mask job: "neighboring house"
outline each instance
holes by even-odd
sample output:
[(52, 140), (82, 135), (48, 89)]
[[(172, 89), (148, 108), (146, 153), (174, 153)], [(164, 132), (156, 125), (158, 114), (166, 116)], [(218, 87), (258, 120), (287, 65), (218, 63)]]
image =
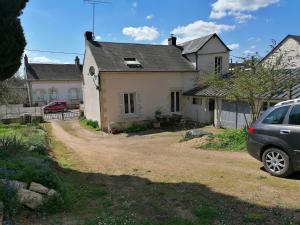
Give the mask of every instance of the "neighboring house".
[[(195, 97), (202, 98), (200, 99), (214, 98), (217, 103), (215, 111), (216, 113), (215, 119), (216, 118), (215, 124), (221, 127), (230, 128), (242, 128), (246, 126), (247, 122), (251, 122), (251, 115), (248, 103), (242, 102), (231, 102), (225, 99), (227, 94), (225, 90), (218, 89), (211, 87), (197, 87), (190, 91), (185, 93), (186, 96)], [(300, 78), (300, 60), (299, 56), (300, 52), (300, 36), (289, 35), (281, 42), (268, 54), (263, 58), (262, 62), (267, 66), (271, 63), (275, 63), (275, 58), (278, 58), (279, 54), (285, 52), (285, 57), (283, 60), (283, 64), (285, 71), (283, 74), (283, 79), (293, 78), (298, 77)], [(284, 101), (290, 99), (300, 98), (300, 83), (295, 83), (294, 87), (290, 90), (286, 90), (282, 89), (268, 102), (264, 102), (258, 98), (256, 104), (261, 105), (263, 109), (263, 111), (279, 102)], [(234, 72), (234, 69), (230, 70)]]
[(100, 42), (93, 41), (92, 32), (85, 32), (86, 42), (83, 70), (83, 86), (85, 109), (85, 116), (89, 119), (97, 121), (103, 130), (109, 130), (113, 128), (121, 130), (129, 126), (134, 122), (152, 121), (155, 117), (155, 113), (159, 111), (164, 115), (180, 114), (185, 118), (204, 123), (210, 123), (214, 122), (215, 108), (215, 98), (207, 98), (201, 99), (196, 96), (192, 98), (184, 96), (184, 93), (194, 89), (198, 84), (200, 77), (206, 73), (216, 72), (221, 76), (228, 73), (229, 65), (229, 49), (216, 34), (211, 35), (178, 45), (176, 42), (176, 37), (169, 38), (168, 45), (158, 45)]
[(83, 101), (82, 92), (82, 67), (77, 56), (75, 60), (75, 64), (44, 64), (28, 63), (28, 58), (25, 54), (24, 60), (25, 72), (25, 76), (27, 84), (29, 102), (31, 106), (37, 105), (38, 106), (42, 106), (52, 101), (59, 100), (63, 100), (67, 101), (69, 107), (77, 107)]
[(278, 45), (263, 58), (262, 62), (265, 65), (271, 64), (275, 64), (279, 57), (282, 56), (282, 58), (281, 62), (284, 69), (290, 69), (299, 68), (300, 66), (300, 36), (294, 35), (289, 35), (283, 39)]

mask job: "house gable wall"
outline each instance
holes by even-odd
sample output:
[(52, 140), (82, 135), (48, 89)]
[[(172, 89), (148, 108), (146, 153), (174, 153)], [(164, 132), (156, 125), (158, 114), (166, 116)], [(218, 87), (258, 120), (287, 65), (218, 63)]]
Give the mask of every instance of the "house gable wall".
[(215, 57), (220, 56), (222, 57), (222, 74), (227, 74), (229, 71), (229, 52), (228, 50), (219, 39), (215, 37), (216, 38), (212, 38), (203, 46), (204, 47), (197, 52), (198, 53), (187, 54), (186, 56), (188, 59), (194, 66), (196, 69), (196, 59), (198, 62), (198, 70), (199, 70), (201, 74), (207, 74), (213, 72), (214, 72), (215, 66)]
[(85, 105), (84, 109), (86, 118), (91, 120), (98, 121), (99, 125), (101, 124), (100, 109), (100, 97), (99, 90), (97, 90), (94, 80), (92, 76), (90, 76), (89, 71), (90, 67), (92, 66), (94, 67), (96, 72), (96, 76), (98, 76), (98, 72), (99, 70), (96, 63), (94, 58), (87, 43), (86, 44), (83, 71), (83, 94)]
[(300, 43), (294, 39), (290, 37), (278, 46), (263, 60), (263, 64), (267, 66), (271, 64), (272, 65), (274, 65), (279, 56), (282, 55), (284, 56), (282, 60), (282, 64), (285, 68), (286, 69), (299, 68), (300, 66)]

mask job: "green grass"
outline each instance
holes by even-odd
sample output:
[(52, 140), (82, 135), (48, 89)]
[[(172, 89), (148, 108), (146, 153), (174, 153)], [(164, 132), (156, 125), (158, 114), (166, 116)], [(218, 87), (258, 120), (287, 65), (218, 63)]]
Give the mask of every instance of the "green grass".
[[(39, 124), (32, 124), (24, 125), (16, 124), (6, 125), (0, 124), (0, 179), (16, 180), (28, 183), (33, 182), (39, 183), (49, 188), (53, 188), (54, 189), (63, 195), (64, 190), (62, 181), (61, 181), (52, 167), (52, 160), (49, 158), (47, 150), (47, 140), (46, 133)], [(54, 206), (52, 201), (53, 208), (58, 208), (58, 203)]]
[(97, 121), (89, 120), (85, 118), (81, 118), (80, 120), (80, 124), (89, 129), (94, 131), (98, 131), (100, 130), (99, 125)]
[(199, 148), (206, 149), (218, 150), (237, 151), (242, 151), (246, 149), (246, 145), (247, 133), (245, 130), (239, 129), (229, 129), (219, 134), (211, 135), (211, 142), (208, 143), (204, 145), (199, 146)]

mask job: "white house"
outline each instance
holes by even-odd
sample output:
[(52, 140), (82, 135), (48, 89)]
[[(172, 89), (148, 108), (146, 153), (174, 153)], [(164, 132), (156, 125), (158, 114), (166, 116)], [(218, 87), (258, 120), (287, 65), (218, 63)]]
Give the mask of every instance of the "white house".
[(168, 45), (157, 45), (103, 42), (98, 42), (94, 41), (91, 32), (86, 32), (85, 53), (83, 68), (83, 91), (85, 107), (85, 116), (89, 119), (97, 121), (103, 130), (109, 130), (113, 128), (120, 130), (124, 129), (134, 123), (154, 120), (157, 110), (164, 115), (180, 114), (185, 118), (194, 120), (205, 123), (208, 122), (214, 122), (216, 113), (215, 110), (215, 98), (203, 98), (196, 96), (185, 96), (186, 93), (198, 86), (199, 78), (207, 73), (216, 72), (221, 76), (228, 73), (229, 63), (229, 49), (215, 33), (211, 35), (178, 45), (176, 42), (176, 37), (170, 37)]
[(44, 64), (28, 63), (28, 58), (25, 54), (24, 61), (24, 66), (25, 76), (27, 84), (28, 96), (29, 102), (31, 106), (36, 105), (41, 106), (55, 100), (63, 100), (67, 101), (69, 107), (77, 107), (83, 101), (82, 92), (82, 67), (80, 64), (79, 59), (77, 56), (74, 64)]

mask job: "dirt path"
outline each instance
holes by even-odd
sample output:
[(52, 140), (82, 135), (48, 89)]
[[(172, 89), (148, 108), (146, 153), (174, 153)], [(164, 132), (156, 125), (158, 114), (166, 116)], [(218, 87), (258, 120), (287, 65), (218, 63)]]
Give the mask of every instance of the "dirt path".
[(215, 191), (233, 196), (249, 202), (269, 206), (282, 206), (292, 208), (299, 207), (299, 203), (294, 200), (300, 198), (300, 181), (298, 176), (292, 179), (281, 179), (272, 177), (260, 169), (261, 164), (250, 157), (247, 153), (206, 151), (195, 149), (190, 144), (184, 143), (179, 143), (182, 133), (163, 133), (157, 134), (126, 137), (125, 135), (118, 135), (114, 136), (95, 133), (82, 128), (78, 122), (74, 121), (67, 122), (52, 122), (53, 131), (53, 135), (71, 149), (86, 165), (90, 172), (112, 175), (129, 175), (147, 178), (155, 182), (162, 182), (175, 183), (179, 182), (200, 183), (206, 185)]

